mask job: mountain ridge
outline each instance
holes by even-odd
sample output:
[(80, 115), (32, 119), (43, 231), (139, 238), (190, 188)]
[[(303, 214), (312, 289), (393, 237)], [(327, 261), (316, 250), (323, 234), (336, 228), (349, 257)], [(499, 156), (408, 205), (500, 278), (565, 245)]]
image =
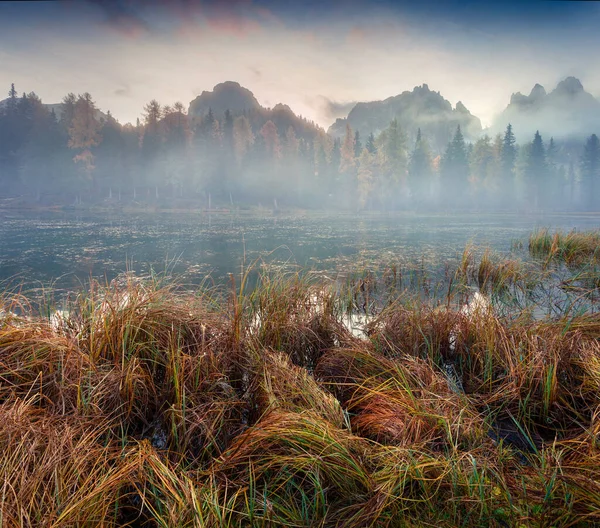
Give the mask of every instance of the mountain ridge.
[(482, 127), (479, 118), (473, 115), (460, 100), (453, 109), (450, 102), (443, 97), (439, 91), (432, 91), (426, 83), (416, 87), (411, 91), (405, 91), (398, 95), (389, 97), (383, 100), (357, 103), (351, 110), (346, 118), (339, 118), (328, 128), (328, 133), (336, 137), (341, 137), (345, 132), (346, 123), (350, 125), (353, 130), (358, 130), (363, 138), (372, 133), (376, 135), (387, 127), (392, 119), (396, 118), (411, 140), (416, 137), (418, 129), (431, 140), (434, 150), (442, 151), (455, 131), (457, 126), (461, 126), (463, 133), (467, 139), (474, 140), (481, 135)]

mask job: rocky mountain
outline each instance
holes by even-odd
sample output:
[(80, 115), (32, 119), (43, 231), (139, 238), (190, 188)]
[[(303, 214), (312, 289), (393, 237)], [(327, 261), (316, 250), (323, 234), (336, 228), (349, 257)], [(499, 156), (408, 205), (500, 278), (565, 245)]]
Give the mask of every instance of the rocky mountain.
[(201, 95), (195, 98), (189, 105), (188, 115), (193, 119), (203, 118), (211, 109), (214, 116), (219, 120), (223, 119), (225, 113), (228, 109), (233, 117), (244, 114), (248, 119), (255, 134), (270, 119), (276, 126), (281, 136), (285, 135), (288, 128), (293, 126), (296, 136), (308, 139), (313, 138), (315, 134), (322, 132), (321, 128), (314, 123), (296, 115), (289, 106), (281, 103), (276, 105), (272, 108), (266, 108), (260, 105), (252, 92), (238, 83), (230, 81), (216, 85), (212, 91), (203, 91)]
[(493, 134), (500, 133), (511, 123), (518, 141), (522, 142), (531, 140), (537, 129), (547, 140), (551, 137), (562, 140), (580, 140), (594, 133), (600, 133), (600, 102), (592, 95), (585, 91), (580, 80), (574, 77), (568, 77), (557, 85), (553, 91), (547, 93), (543, 86), (536, 84), (527, 96), (519, 92), (512, 94), (509, 105), (495, 120), (489, 132)]
[(221, 117), (227, 109), (233, 114), (239, 114), (245, 111), (258, 110), (261, 106), (251, 91), (241, 86), (238, 82), (228, 81), (216, 85), (212, 91), (204, 91), (192, 101), (189, 106), (188, 113), (189, 117), (202, 117), (207, 114), (210, 109), (217, 118)]
[(459, 124), (466, 139), (473, 140), (480, 136), (482, 129), (480, 120), (469, 112), (461, 102), (457, 103), (455, 108), (437, 92), (430, 90), (426, 83), (410, 91), (406, 91), (398, 95), (381, 101), (365, 102), (357, 103), (345, 119), (338, 119), (327, 131), (338, 138), (345, 134), (346, 124), (349, 123), (353, 130), (358, 130), (363, 138), (372, 132), (376, 135), (387, 127), (392, 119), (396, 118), (411, 140), (415, 137), (419, 128), (429, 140), (433, 149), (439, 152), (443, 151)]

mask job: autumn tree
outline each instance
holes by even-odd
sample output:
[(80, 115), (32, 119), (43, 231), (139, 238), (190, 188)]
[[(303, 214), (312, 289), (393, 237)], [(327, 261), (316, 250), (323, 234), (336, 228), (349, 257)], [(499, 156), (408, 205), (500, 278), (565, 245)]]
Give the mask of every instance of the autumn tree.
[(349, 124), (347, 122), (345, 136), (341, 147), (339, 172), (343, 174), (352, 174), (355, 168), (355, 136)]
[(143, 134), (141, 140), (141, 155), (147, 181), (155, 188), (155, 198), (158, 199), (159, 195), (159, 186), (164, 180), (164, 172), (161, 167), (162, 144), (162, 140), (160, 128), (160, 123), (162, 116), (162, 110), (161, 106), (157, 100), (153, 99), (144, 107), (144, 123)]
[(68, 130), (69, 134), (69, 139), (68, 146), (77, 152), (73, 159), (79, 167), (86, 181), (94, 185), (92, 175), (94, 168), (94, 156), (91, 150), (100, 143), (102, 138), (100, 134), (100, 124), (96, 118), (96, 108), (94, 103), (90, 94), (86, 92), (78, 97), (75, 105), (73, 118), (70, 126)]
[(250, 123), (246, 116), (243, 115), (236, 117), (233, 123), (233, 144), (235, 157), (240, 168), (248, 152), (254, 141), (254, 137)]
[(357, 191), (358, 205), (360, 209), (366, 209), (371, 201), (375, 185), (375, 155), (369, 152), (368, 148), (364, 148), (358, 160), (357, 187)]
[(275, 205), (277, 202), (277, 197), (281, 194), (283, 187), (279, 172), (280, 170), (281, 148), (279, 136), (277, 128), (273, 121), (269, 120), (263, 125), (260, 131), (260, 135), (263, 139), (266, 159), (268, 163), (265, 173), (264, 190), (273, 200)]

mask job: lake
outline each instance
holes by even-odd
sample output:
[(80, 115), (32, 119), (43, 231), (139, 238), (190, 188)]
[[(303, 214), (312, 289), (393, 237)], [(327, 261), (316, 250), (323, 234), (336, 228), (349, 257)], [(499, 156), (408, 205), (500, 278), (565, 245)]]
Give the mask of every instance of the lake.
[(196, 284), (210, 277), (213, 283), (224, 283), (231, 272), (239, 276), (243, 263), (248, 266), (260, 258), (273, 265), (310, 267), (331, 274), (396, 262), (405, 263), (418, 262), (435, 267), (453, 260), (470, 242), (479, 247), (489, 247), (501, 253), (510, 252), (513, 241), (520, 240), (526, 246), (527, 236), (537, 227), (570, 230), (574, 228), (582, 230), (598, 227), (598, 217), (581, 215), (524, 216), (495, 214), (433, 215), (403, 214), (318, 214), (314, 213), (287, 215), (230, 214), (214, 215), (166, 213), (162, 214), (54, 213), (21, 213), (6, 211), (0, 213), (0, 279), (6, 285), (22, 284), (27, 288), (52, 284), (59, 289), (77, 289), (91, 277), (110, 280), (123, 271), (129, 270), (141, 275), (148, 274), (152, 269), (159, 272), (167, 271), (185, 283)]

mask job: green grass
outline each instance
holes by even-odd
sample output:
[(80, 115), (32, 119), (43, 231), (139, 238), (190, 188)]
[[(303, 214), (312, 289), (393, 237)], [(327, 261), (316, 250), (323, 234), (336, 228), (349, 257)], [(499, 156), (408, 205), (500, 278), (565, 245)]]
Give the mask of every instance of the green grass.
[[(111, 288), (93, 284), (68, 303), (61, 318), (23, 298), (4, 294), (0, 330), (0, 526), (8, 526), (321, 527), (584, 526), (600, 524), (600, 320), (591, 291), (577, 292), (562, 289), (554, 271), (522, 261), (467, 249), (456, 265), (437, 280), (424, 269), (358, 273), (342, 284), (299, 274), (264, 274), (255, 289), (185, 291), (173, 285), (131, 279)], [(368, 303), (370, 318), (362, 338), (352, 334), (343, 323), (346, 310), (357, 310)], [(479, 290), (493, 307), (468, 312), (463, 306)]]

